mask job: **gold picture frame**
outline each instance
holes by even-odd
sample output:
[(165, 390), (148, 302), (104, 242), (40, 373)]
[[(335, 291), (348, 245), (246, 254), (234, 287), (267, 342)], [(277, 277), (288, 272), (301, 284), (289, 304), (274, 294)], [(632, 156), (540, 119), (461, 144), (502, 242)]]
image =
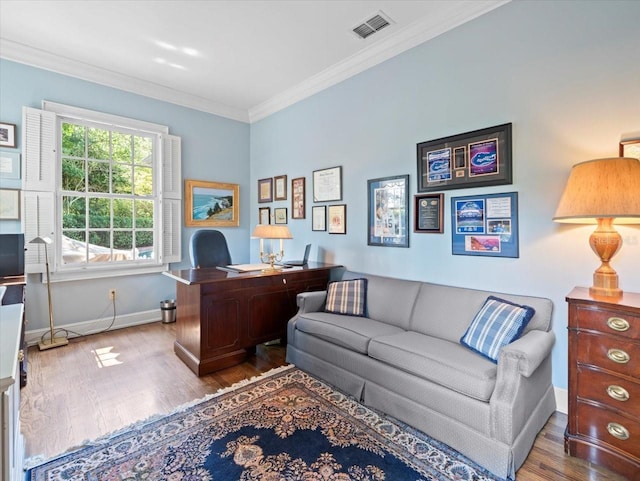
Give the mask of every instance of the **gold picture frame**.
[(185, 180), (185, 226), (190, 227), (238, 227), (240, 223), (239, 208), (239, 184), (194, 180)]

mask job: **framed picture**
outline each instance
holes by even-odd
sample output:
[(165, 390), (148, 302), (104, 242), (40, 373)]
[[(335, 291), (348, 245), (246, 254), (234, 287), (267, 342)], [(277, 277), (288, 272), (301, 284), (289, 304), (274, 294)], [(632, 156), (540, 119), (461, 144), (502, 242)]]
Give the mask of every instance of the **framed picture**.
[(444, 194), (439, 193), (435, 194), (420, 194), (414, 196), (414, 232), (419, 233), (443, 233), (443, 214), (444, 210), (443, 206)]
[(284, 175), (274, 177), (275, 191), (274, 198), (277, 202), (277, 200), (287, 200), (287, 177), (288, 176)]
[(20, 220), (20, 191), (12, 189), (0, 189), (0, 220)]
[(327, 231), (326, 220), (326, 206), (322, 205), (323, 206), (312, 206), (312, 231)]
[(335, 167), (331, 168), (319, 170), (313, 172), (313, 201), (318, 202), (337, 201), (342, 200), (342, 167)]
[(328, 230), (329, 234), (346, 234), (346, 204), (341, 204), (339, 205), (332, 205), (328, 206), (328, 220), (329, 218)]
[(632, 140), (628, 140), (620, 142), (619, 147), (619, 157), (629, 157), (637, 159), (640, 159), (640, 139), (636, 139)]
[(259, 208), (259, 224), (266, 225), (270, 224), (270, 207), (263, 207)]
[(409, 223), (408, 216), (409, 208), (408, 203), (409, 175), (399, 176), (368, 180), (368, 245), (377, 246), (409, 247)]
[(273, 178), (266, 178), (264, 179), (258, 179), (258, 202), (260, 203), (273, 202)]
[(518, 220), (518, 196), (517, 192), (508, 193), (477, 195), (462, 197), (452, 197), (451, 202), (452, 250), (453, 255), (508, 257), (519, 258)]
[(433, 191), (508, 184), (512, 184), (512, 124), (508, 123), (492, 127), (429, 141), (417, 144), (417, 156), (418, 192), (429, 192)]
[(11, 179), (20, 179), (21, 177), (20, 171), (21, 167), (20, 162), (20, 154), (16, 152), (10, 152), (0, 151), (0, 178)]
[(287, 224), (287, 208), (274, 208), (274, 224)]
[(292, 202), (292, 219), (306, 219), (305, 189), (305, 185), (306, 181), (305, 177), (299, 177), (291, 180)]
[(222, 227), (239, 227), (239, 185), (237, 184), (192, 180), (185, 180), (185, 189), (186, 193), (185, 204), (185, 226), (190, 227), (207, 227), (211, 226)]
[(0, 147), (5, 147), (16, 148), (16, 125), (14, 124), (4, 122), (0, 122)]

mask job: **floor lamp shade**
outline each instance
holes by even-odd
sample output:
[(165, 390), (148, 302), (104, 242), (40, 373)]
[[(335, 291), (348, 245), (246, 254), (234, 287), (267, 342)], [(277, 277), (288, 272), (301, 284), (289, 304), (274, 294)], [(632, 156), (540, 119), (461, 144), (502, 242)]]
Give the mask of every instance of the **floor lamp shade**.
[(601, 261), (601, 266), (594, 272), (593, 285), (590, 289), (591, 294), (610, 297), (620, 297), (623, 291), (618, 287), (618, 275), (609, 264), (610, 260), (619, 251), (623, 240), (612, 224), (640, 224), (640, 159), (622, 158), (597, 159), (579, 163), (573, 167), (553, 219), (555, 222), (599, 225), (590, 237), (590, 245)]
[(47, 284), (48, 303), (49, 323), (49, 339), (47, 340), (44, 335), (38, 345), (41, 350), (49, 349), (62, 346), (67, 345), (68, 341), (66, 337), (55, 337), (54, 325), (53, 320), (52, 300), (50, 276), (50, 272), (48, 258), (48, 246), (53, 242), (51, 238), (39, 236), (30, 241), (30, 243), (43, 245), (45, 256), (45, 265)]

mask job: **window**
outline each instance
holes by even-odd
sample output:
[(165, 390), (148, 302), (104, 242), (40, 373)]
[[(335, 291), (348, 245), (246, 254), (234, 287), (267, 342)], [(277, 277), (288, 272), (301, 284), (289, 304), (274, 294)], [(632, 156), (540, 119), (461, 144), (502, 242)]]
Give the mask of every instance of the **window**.
[[(167, 263), (180, 261), (181, 195), (180, 162), (180, 138), (168, 134), (166, 127), (48, 102), (44, 102), (45, 111), (25, 108), (23, 127), (25, 136), (24, 175), (24, 220), (25, 239), (46, 235), (53, 238), (55, 246), (52, 270), (56, 279), (75, 278), (157, 271), (166, 268)], [(42, 272), (42, 252), (30, 245), (25, 260), (27, 272)]]

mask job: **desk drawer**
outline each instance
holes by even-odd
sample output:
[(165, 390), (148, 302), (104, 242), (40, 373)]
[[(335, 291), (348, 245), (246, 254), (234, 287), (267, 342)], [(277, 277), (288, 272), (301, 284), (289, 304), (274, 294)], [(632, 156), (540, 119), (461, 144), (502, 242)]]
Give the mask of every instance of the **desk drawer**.
[(614, 375), (582, 366), (577, 369), (579, 374), (578, 381), (578, 396), (583, 399), (588, 399), (596, 401), (614, 409), (622, 411), (640, 420), (640, 383), (630, 381)]
[(640, 378), (640, 343), (611, 336), (601, 335), (583, 332), (575, 332), (578, 340), (577, 361), (581, 364), (587, 364), (597, 366), (611, 371), (638, 378)]
[(621, 415), (607, 409), (602, 409), (579, 401), (577, 404), (577, 430), (579, 434), (605, 443), (615, 447), (637, 458), (640, 457), (640, 422)]

